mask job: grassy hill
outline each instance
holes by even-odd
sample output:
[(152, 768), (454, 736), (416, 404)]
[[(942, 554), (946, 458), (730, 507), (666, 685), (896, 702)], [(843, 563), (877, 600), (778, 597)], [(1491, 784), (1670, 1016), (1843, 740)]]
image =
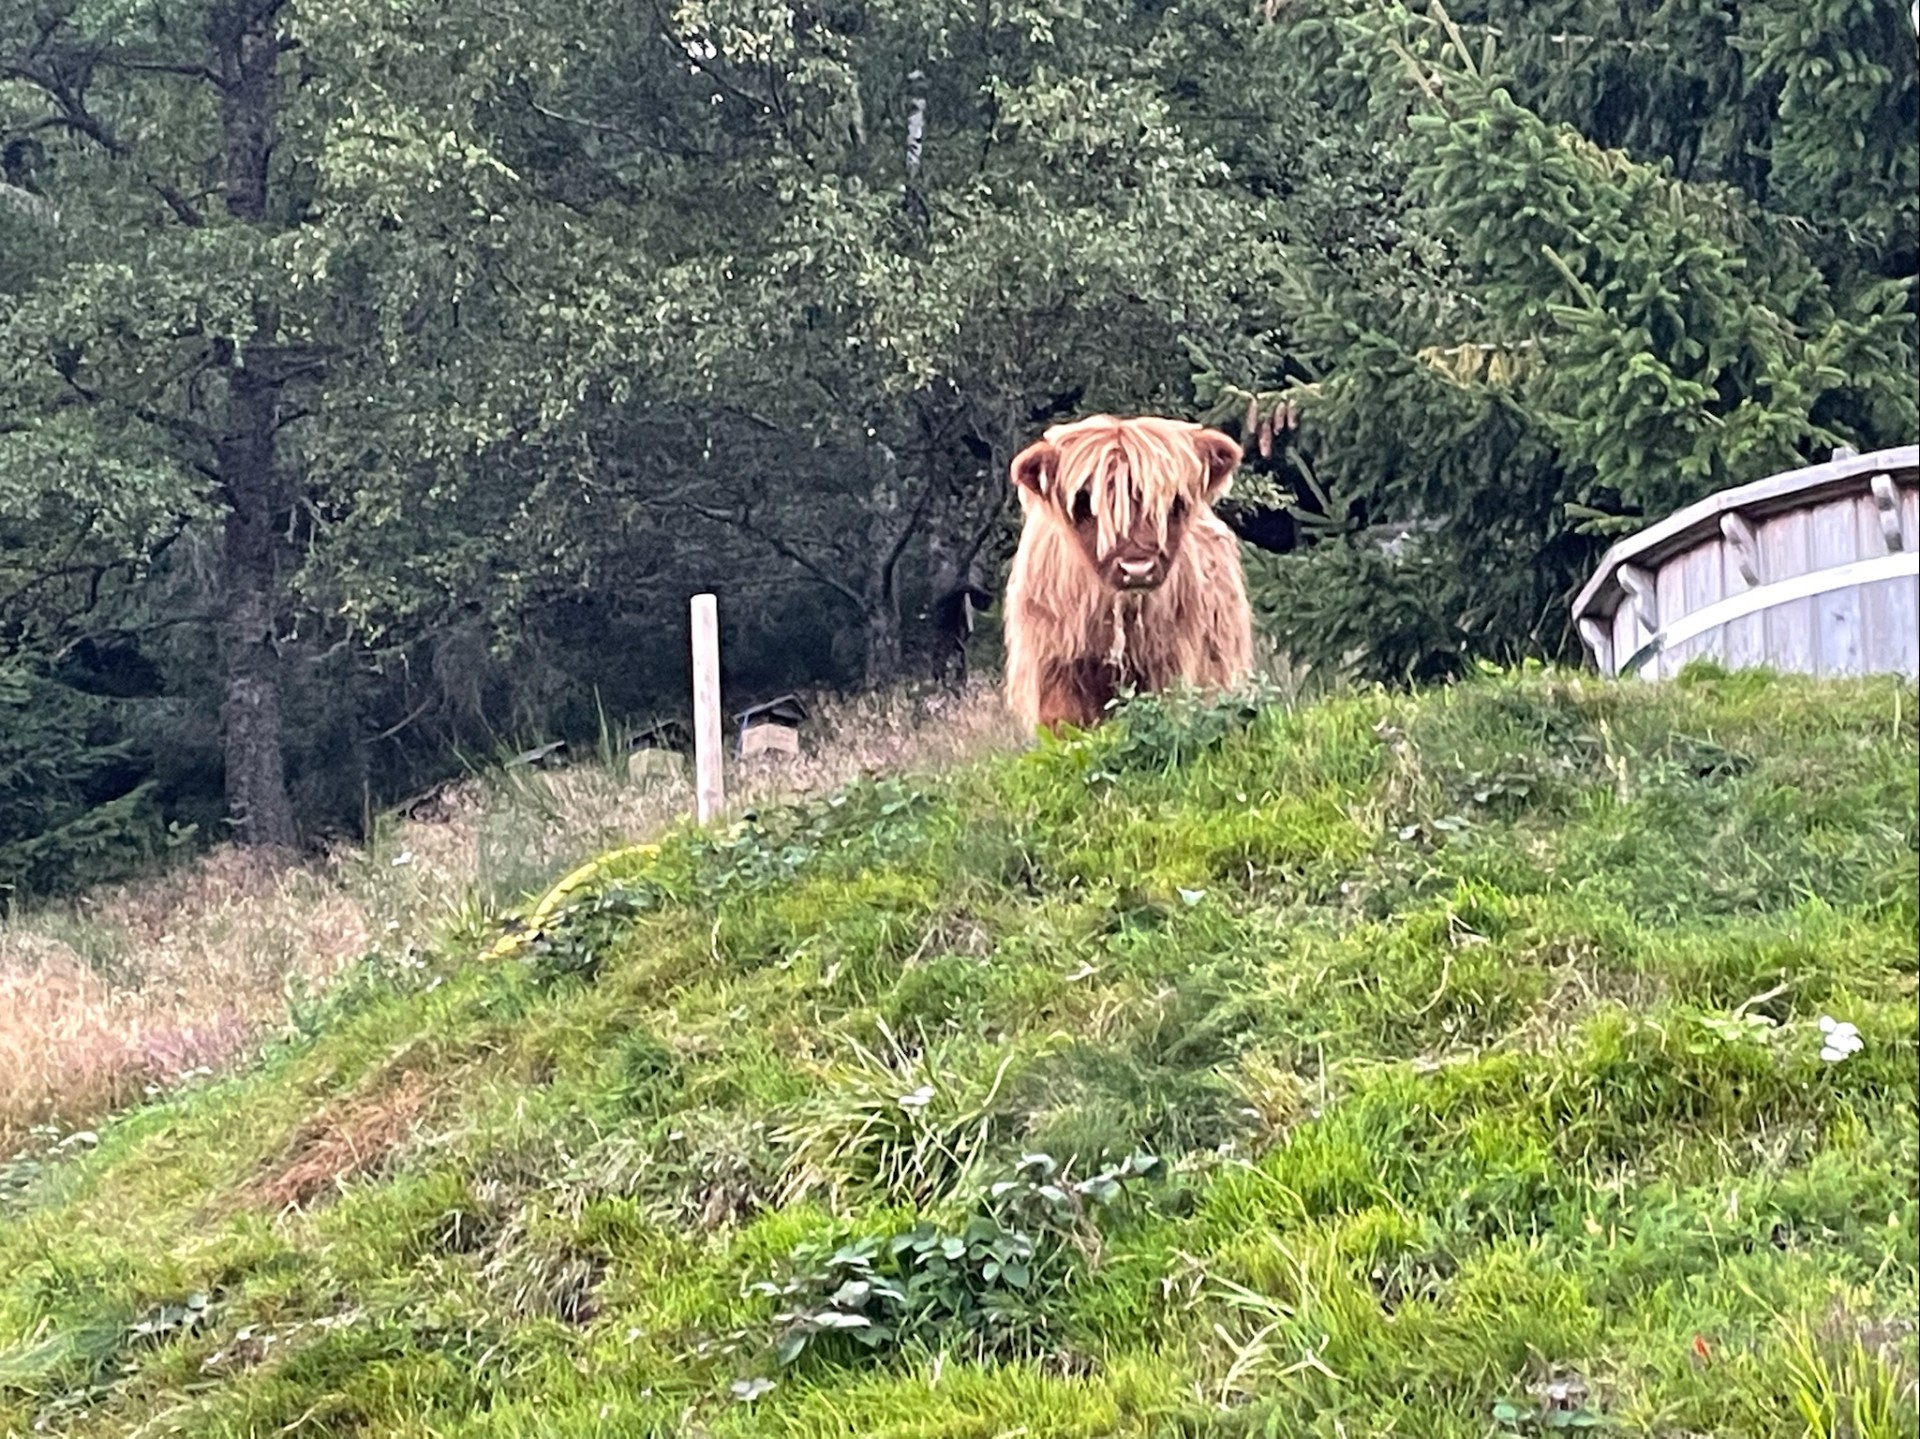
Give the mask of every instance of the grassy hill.
[(1099, 734), (922, 778), (894, 777), (612, 858), (506, 954), (480, 924), (449, 927), (426, 964), (371, 955), (252, 1067), (144, 1106), (0, 1178), (0, 1433), (247, 1435), (1477, 1436), (1599, 1426), (1654, 1436), (1913, 1433), (1920, 1123), (1916, 1119), (1916, 706), (1912, 686), (1700, 674), (1657, 688), (1527, 673), (1408, 698), (1377, 694), (1289, 705), (1142, 703)]

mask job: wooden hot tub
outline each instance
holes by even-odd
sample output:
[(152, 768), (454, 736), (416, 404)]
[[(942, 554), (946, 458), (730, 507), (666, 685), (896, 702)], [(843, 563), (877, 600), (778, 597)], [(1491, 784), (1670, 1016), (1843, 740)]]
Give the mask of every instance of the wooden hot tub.
[(1731, 668), (1759, 666), (1826, 676), (1892, 672), (1920, 678), (1920, 447), (1910, 445), (1861, 454), (1838, 452), (1832, 460), (1717, 493), (1613, 545), (1572, 605), (1578, 632), (1602, 674), (1671, 677), (1692, 658), (1709, 657)]

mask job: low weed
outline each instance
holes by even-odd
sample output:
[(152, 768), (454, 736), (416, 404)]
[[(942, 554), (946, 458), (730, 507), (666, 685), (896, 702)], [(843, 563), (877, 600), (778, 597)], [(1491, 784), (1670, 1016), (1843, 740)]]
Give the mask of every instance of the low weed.
[(807, 1245), (794, 1250), (787, 1279), (756, 1283), (751, 1292), (776, 1300), (771, 1356), (780, 1365), (792, 1365), (810, 1351), (831, 1359), (862, 1352), (883, 1356), (914, 1347), (955, 1350), (978, 1357), (1031, 1356), (1049, 1344), (1059, 1323), (1058, 1306), (1074, 1272), (1099, 1250), (1099, 1213), (1118, 1204), (1130, 1183), (1155, 1173), (1159, 1160), (1138, 1154), (1111, 1169), (1071, 1182), (1044, 1153), (1022, 1157), (1011, 1176), (993, 1182), (964, 1213), (948, 1224), (926, 1219), (894, 1233), (853, 1239), (834, 1245)]

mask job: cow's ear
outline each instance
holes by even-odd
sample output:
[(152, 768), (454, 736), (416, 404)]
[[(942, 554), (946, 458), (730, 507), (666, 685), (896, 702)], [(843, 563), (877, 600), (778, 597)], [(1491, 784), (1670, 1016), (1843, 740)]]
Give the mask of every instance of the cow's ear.
[(1204, 428), (1195, 435), (1194, 441), (1206, 478), (1206, 496), (1209, 502), (1219, 499), (1228, 492), (1234, 471), (1242, 461), (1243, 453), (1241, 446), (1229, 436), (1217, 430)]
[(1016, 455), (1011, 464), (1011, 478), (1014, 483), (1040, 497), (1045, 498), (1058, 470), (1058, 452), (1052, 443), (1044, 439), (1033, 443)]

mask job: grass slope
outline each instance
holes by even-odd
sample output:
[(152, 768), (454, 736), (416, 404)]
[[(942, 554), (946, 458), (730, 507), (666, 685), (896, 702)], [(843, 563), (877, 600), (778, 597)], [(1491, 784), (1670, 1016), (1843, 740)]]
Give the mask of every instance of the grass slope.
[[(1376, 694), (1292, 707), (1142, 703), (1098, 734), (922, 780), (885, 780), (616, 863), (512, 959), (477, 962), (491, 935), (450, 934), (435, 964), (398, 971), (379, 957), (254, 1069), (128, 1114), (0, 1192), (0, 1431), (102, 1434), (1196, 1436), (1533, 1433), (1603, 1424), (1643, 1435), (1897, 1435), (1916, 1427), (1916, 732), (1913, 688), (1700, 673), (1654, 688), (1527, 673), (1408, 698)], [(1859, 1051), (1823, 1061), (1823, 1014), (1857, 1026)]]

